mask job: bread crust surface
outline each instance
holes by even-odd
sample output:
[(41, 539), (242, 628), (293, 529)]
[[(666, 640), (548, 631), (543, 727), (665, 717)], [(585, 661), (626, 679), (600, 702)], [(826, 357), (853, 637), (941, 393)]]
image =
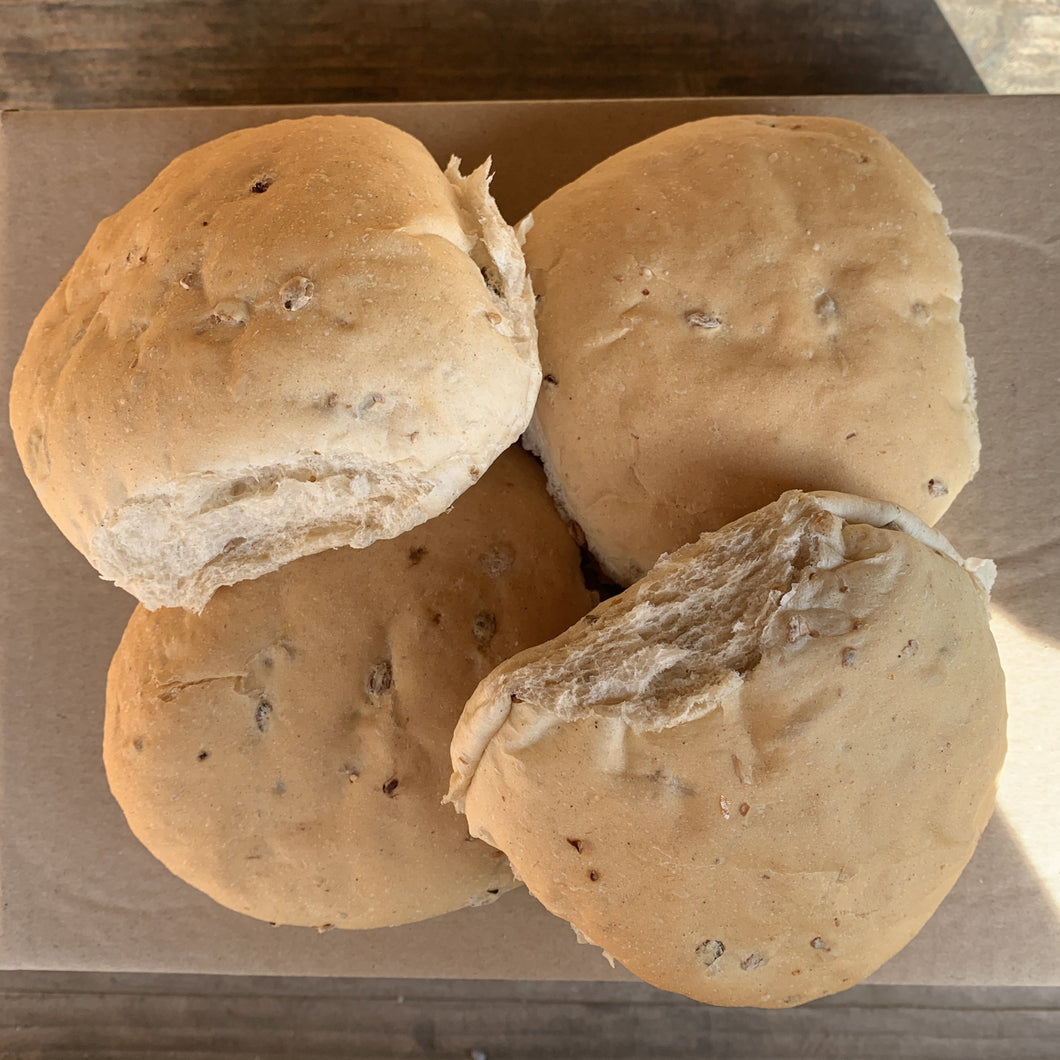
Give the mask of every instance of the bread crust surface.
[(230, 908), (273, 923), (360, 928), (396, 925), (487, 902), (514, 885), (504, 855), (468, 836), (465, 821), (441, 803), (449, 774), (448, 745), (462, 706), (478, 681), (505, 657), (559, 633), (592, 606), (579, 572), (579, 553), (547, 495), (541, 470), (529, 455), (514, 446), (447, 513), (393, 540), (306, 556), (271, 574), (218, 591), (202, 613), (137, 607), (110, 666), (103, 750), (108, 782), (136, 837), (175, 874)]
[(554, 492), (612, 579), (629, 585), (662, 555), (771, 501), (787, 489), (831, 489), (899, 503), (933, 525), (978, 468), (979, 444), (972, 368), (960, 322), (961, 266), (936, 194), (912, 164), (884, 136), (855, 122), (835, 118), (743, 116), (714, 117), (676, 127), (616, 153), (535, 207), (524, 248), (538, 302), (539, 346), (545, 379), (526, 441), (544, 460)]

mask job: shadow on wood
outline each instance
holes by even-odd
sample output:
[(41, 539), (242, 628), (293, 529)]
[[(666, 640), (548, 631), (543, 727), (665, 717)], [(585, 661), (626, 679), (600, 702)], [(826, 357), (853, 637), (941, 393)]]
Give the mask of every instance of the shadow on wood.
[(481, 99), (682, 97), (686, 96), (983, 92), (984, 86), (937, 6), (930, 0), (832, 0), (746, 0), (738, 5), (715, 0), (422, 0), (352, 4), (336, 0), (317, 3), (189, 0), (183, 4), (64, 2), (5, 5), (0, 44), (0, 101), (4, 106), (69, 108)]

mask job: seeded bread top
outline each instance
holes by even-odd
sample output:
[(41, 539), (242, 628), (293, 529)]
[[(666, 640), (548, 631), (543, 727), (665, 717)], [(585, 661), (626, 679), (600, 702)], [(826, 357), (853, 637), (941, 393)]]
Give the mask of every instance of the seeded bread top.
[(867, 976), (913, 938), (957, 879), (990, 816), (1005, 748), (1005, 683), (990, 630), (984, 579), (913, 515), (846, 495), (793, 493), (673, 553), (627, 591), (597, 607), (567, 632), (500, 665), (472, 695), (454, 734), (450, 799), (467, 814), (471, 833), (502, 849), (533, 895), (637, 975), (657, 986), (715, 1004), (782, 1007), (845, 989)]
[(339, 544), (367, 545), (440, 513), (521, 433), (529, 418), (540, 380), (530, 292), (518, 242), (489, 197), (487, 166), (463, 178), (454, 163), (444, 174), (423, 145), (404, 132), (373, 119), (335, 116), (291, 120), (235, 132), (178, 156), (135, 200), (103, 222), (34, 323), (14, 377), (10, 408), (14, 434), (27, 473), (52, 519), (98, 570), (149, 605), (200, 608), (217, 586), (263, 573), (296, 556)]
[(663, 554), (771, 501), (787, 488), (832, 489), (899, 503), (933, 525), (977, 468), (979, 447), (972, 372), (959, 319), (961, 270), (938, 199), (927, 182), (887, 138), (859, 124), (835, 118), (732, 116), (681, 125), (618, 152), (535, 207), (524, 247), (538, 301), (539, 345), (545, 382), (526, 438), (544, 460), (555, 495), (612, 578), (629, 585)]
[(505, 657), (561, 632), (592, 606), (579, 571), (580, 554), (547, 496), (542, 472), (529, 455), (513, 447), (449, 511), (397, 539), (306, 556), (269, 575), (220, 590), (199, 616), (180, 609), (135, 610), (110, 669), (103, 750), (109, 783), (135, 834), (173, 872), (232, 909), (277, 923), (362, 928), (409, 922), (491, 899), (513, 884), (505, 859), (485, 844), (469, 841), (465, 821), (442, 803), (449, 771), (448, 749), (454, 723), (474, 685)]

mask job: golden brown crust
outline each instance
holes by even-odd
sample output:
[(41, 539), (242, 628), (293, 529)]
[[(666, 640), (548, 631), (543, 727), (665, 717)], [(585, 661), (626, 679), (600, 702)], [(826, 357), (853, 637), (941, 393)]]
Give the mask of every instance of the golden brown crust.
[(513, 884), (506, 860), (483, 843), (469, 841), (464, 820), (443, 805), (452, 728), (475, 683), (505, 657), (560, 632), (592, 606), (579, 574), (579, 553), (547, 496), (541, 470), (518, 448), (509, 450), (447, 513), (400, 537), (362, 550), (339, 549), (304, 558), (260, 579), (220, 590), (199, 616), (178, 609), (136, 610), (110, 668), (103, 754), (109, 783), (134, 832), (174, 873), (234, 910), (277, 923), (357, 928), (401, 924), (492, 899)]
[(15, 374), (9, 412), (26, 471), (52, 519), (101, 572), (151, 605), (201, 607), (216, 586), (260, 574), (298, 555), (341, 544), (363, 545), (400, 532), (444, 510), (519, 435), (529, 418), (540, 379), (532, 315), (518, 243), (490, 200), (485, 168), (466, 178), (441, 170), (417, 139), (374, 119), (334, 116), (299, 119), (238, 131), (180, 155), (133, 201), (102, 224), (35, 322)]
[(797, 1004), (855, 985), (911, 940), (956, 880), (989, 820), (1005, 748), (1005, 684), (989, 627), (985, 587), (965, 566), (903, 531), (837, 516), (837, 496), (793, 493), (662, 560), (641, 582), (600, 606), (563, 635), (505, 662), (478, 687), (455, 730), (450, 797), (467, 812), (471, 832), (502, 849), (532, 893), (589, 939), (648, 982), (714, 1004), (778, 1007)]
[(628, 585), (659, 556), (768, 502), (789, 488), (838, 490), (899, 503), (934, 524), (978, 467), (978, 439), (971, 368), (958, 316), (961, 289), (959, 261), (935, 194), (909, 161), (881, 135), (848, 120), (810, 117), (770, 118), (754, 115), (711, 118), (672, 129), (614, 155), (536, 207), (524, 247), (538, 303), (539, 346), (545, 379), (527, 441), (544, 460), (555, 493), (611, 576)]

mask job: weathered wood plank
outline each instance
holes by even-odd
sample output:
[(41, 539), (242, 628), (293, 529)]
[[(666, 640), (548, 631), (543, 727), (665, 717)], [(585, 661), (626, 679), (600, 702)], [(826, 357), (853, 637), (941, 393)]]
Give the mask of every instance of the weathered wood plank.
[(932, 0), (743, 0), (738, 5), (720, 0), (430, 0), (298, 3), (293, 0), (184, 0), (180, 3), (137, 0), (0, 1), (0, 103), (8, 107), (97, 107), (396, 100), (877, 93), (983, 91), (983, 84)]
[(637, 983), (599, 983), (325, 979), (0, 972), (0, 1056), (12, 1059), (55, 1056), (168, 1058), (273, 1057), (484, 1058), (498, 1060), (650, 1057), (779, 1060), (796, 1057), (961, 1060), (1056, 1058), (1060, 1041), (1060, 992), (1046, 988), (933, 988), (865, 986), (793, 1011), (709, 1008)]

